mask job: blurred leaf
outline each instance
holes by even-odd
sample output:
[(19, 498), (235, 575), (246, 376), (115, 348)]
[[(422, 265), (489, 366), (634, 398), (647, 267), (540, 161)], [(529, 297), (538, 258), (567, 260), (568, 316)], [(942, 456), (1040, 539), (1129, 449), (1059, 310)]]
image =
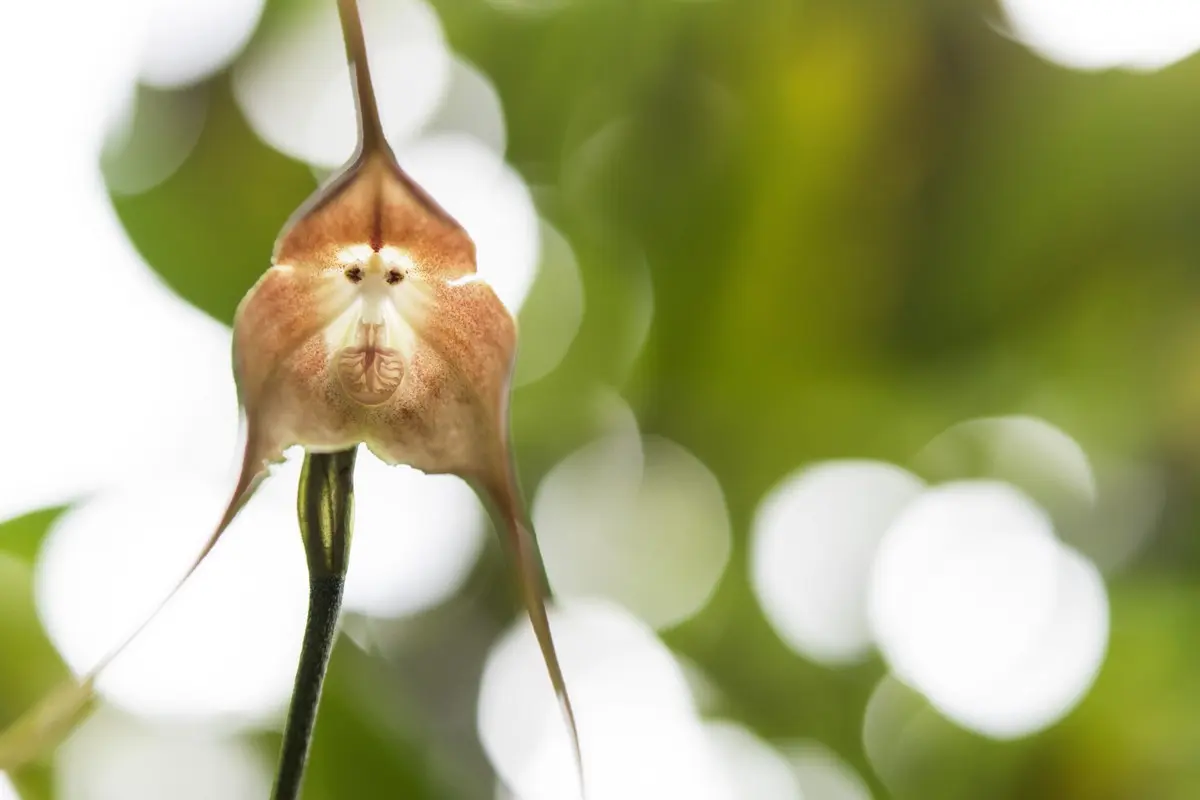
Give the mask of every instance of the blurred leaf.
[(0, 524), (0, 554), (7, 554), (17, 558), (27, 565), (32, 566), (40, 550), (43, 541), (51, 525), (66, 508), (61, 507), (39, 510)]
[(382, 708), (369, 706), (372, 686), (383, 689), (369, 680), (372, 670), (369, 658), (343, 639), (334, 649), (315, 731), (309, 764), (305, 797), (314, 800), (352, 798), (356, 800), (392, 800), (399, 797), (415, 800), (451, 800), (458, 796), (438, 783), (428, 750), (420, 742), (420, 731), (412, 730), (405, 718), (390, 720), (388, 730), (380, 726)]
[(225, 77), (218, 77), (211, 88), (206, 123), (195, 149), (177, 172), (161, 184), (140, 195), (113, 195), (113, 204), (134, 245), (153, 268), (185, 298), (219, 320), (231, 324), (238, 302), (269, 265), (275, 238), (294, 209), (310, 194), (317, 184), (308, 168), (270, 149), (255, 136), (236, 107)]
[(48, 754), (64, 740), (90, 710), (95, 699), (94, 684), (89, 680), (81, 682), (70, 680), (61, 684), (45, 696), (29, 711), (21, 715), (11, 727), (0, 731), (0, 770), (15, 771)]
[[(27, 723), (21, 723), (17, 729), (9, 731), (8, 726), (21, 717), (55, 684), (68, 678), (69, 673), (42, 630), (33, 601), (32, 557), (49, 522), (58, 511), (37, 513), (0, 526), (0, 542), (15, 532), (17, 557), (0, 548), (0, 653), (4, 654), (0, 659), (0, 769), (11, 769), (13, 764), (25, 762), (46, 754), (55, 741), (54, 731), (50, 736), (28, 729)], [(22, 790), (24, 800), (50, 799), (52, 779), (47, 761), (36, 760), (11, 774), (12, 778)]]

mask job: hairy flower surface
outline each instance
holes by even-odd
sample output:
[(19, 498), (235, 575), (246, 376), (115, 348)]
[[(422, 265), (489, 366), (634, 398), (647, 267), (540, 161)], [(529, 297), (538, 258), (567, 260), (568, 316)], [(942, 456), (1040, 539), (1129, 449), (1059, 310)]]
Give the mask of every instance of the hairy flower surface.
[(484, 479), (504, 461), (505, 402), (516, 342), (514, 322), (491, 288), (476, 275), (473, 243), (463, 229), (402, 172), (389, 153), (364, 157), (322, 191), (288, 224), (277, 244), (272, 267), (244, 299), (234, 324), (234, 365), (248, 424), (247, 469), (256, 470), (294, 444), (316, 451), (335, 451), (362, 442), (387, 463), (409, 465), (424, 471)]

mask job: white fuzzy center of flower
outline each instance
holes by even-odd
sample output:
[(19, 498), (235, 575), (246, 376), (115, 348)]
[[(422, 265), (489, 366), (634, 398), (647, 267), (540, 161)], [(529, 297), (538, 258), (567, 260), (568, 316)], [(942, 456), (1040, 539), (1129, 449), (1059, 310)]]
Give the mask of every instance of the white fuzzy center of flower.
[(395, 247), (385, 247), (376, 252), (367, 245), (356, 245), (342, 250), (339, 258), (344, 266), (343, 275), (330, 278), (342, 282), (339, 307), (343, 309), (325, 330), (327, 350), (342, 387), (355, 402), (370, 406), (382, 404), (392, 397), (400, 386), (417, 345), (417, 328), (424, 315), (427, 297), (420, 282), (413, 273), (413, 264), (407, 254)]

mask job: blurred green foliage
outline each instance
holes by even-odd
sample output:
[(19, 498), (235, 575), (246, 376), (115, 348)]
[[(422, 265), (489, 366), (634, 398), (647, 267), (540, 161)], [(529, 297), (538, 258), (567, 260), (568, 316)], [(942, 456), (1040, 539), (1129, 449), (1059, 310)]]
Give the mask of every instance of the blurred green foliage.
[[(748, 588), (743, 546), (752, 511), (766, 490), (800, 464), (831, 457), (877, 457), (904, 463), (932, 436), (961, 419), (996, 413), (1037, 413), (1073, 433), (1089, 451), (1156, 464), (1168, 475), (1168, 509), (1146, 553), (1110, 582), (1112, 638), (1105, 669), (1083, 705), (1062, 724), (1030, 740), (1001, 744), (962, 732), (911, 697), (921, 738), (900, 774), (886, 777), (896, 797), (966, 799), (1183, 800), (1200, 796), (1200, 580), (1200, 322), (1200, 146), (1200, 57), (1151, 75), (1075, 72), (1047, 63), (988, 27), (998, 9), (980, 2), (574, 0), (547, 16), (509, 16), (479, 0), (437, 1), (452, 46), (495, 80), (507, 115), (510, 161), (534, 187), (541, 213), (572, 240), (588, 300), (583, 329), (557, 372), (516, 392), (512, 409), (523, 478), (527, 488), (590, 433), (578, 410), (596, 384), (616, 384), (633, 405), (645, 431), (667, 435), (693, 451), (721, 479), (735, 527), (734, 560), (711, 606), (665, 638), (710, 675), (724, 697), (719, 711), (772, 738), (812, 737), (829, 745), (867, 777), (878, 797), (890, 796), (862, 752), (863, 709), (884, 668), (878, 660), (843, 672), (819, 668), (784, 648), (766, 624)], [(308, 799), (484, 797), (491, 781), (471, 728), (481, 651), (514, 609), (497, 548), (478, 570), (462, 600), (426, 616), (382, 662), (343, 642), (335, 658), (316, 741)], [(182, 296), (224, 322), (267, 263), (274, 237), (288, 214), (317, 185), (310, 170), (259, 143), (241, 117), (223, 74), (210, 81), (208, 122), (185, 166), (158, 188), (112, 201), (139, 252)], [(49, 512), (0, 525), (0, 721), (11, 719), (64, 670), (35, 621), (29, 567)], [(618, 352), (643, 255), (653, 282), (654, 314), (650, 340), (629, 374)], [(45, 769), (23, 779), (30, 799), (48, 796)], [(272, 25), (295, 1), (272, 0), (263, 24)]]

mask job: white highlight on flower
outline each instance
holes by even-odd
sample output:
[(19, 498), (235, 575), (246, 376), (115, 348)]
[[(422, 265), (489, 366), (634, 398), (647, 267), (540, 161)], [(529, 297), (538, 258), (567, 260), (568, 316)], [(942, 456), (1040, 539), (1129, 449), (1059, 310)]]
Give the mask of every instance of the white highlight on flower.
[(797, 778), (784, 756), (747, 728), (739, 724), (725, 721), (713, 721), (704, 725), (716, 757), (727, 775), (728, 800), (813, 800), (802, 794)]
[(21, 800), (21, 799), (6, 773), (0, 771), (0, 800)]
[(476, 246), (478, 274), (488, 282), (511, 313), (518, 312), (533, 283), (541, 255), (541, 234), (537, 212), (530, 192), (520, 175), (485, 145), (468, 135), (454, 133), (425, 137), (398, 152), (398, 159), (403, 169), (466, 229)]
[(574, 252), (569, 242), (554, 228), (543, 221), (541, 225), (542, 254), (537, 276), (522, 310), (519, 322), (521, 336), (513, 385), (519, 386), (534, 382), (552, 372), (567, 354), (582, 324), (585, 303), (582, 281)]
[(815, 741), (799, 741), (783, 745), (781, 749), (798, 781), (804, 800), (872, 800), (871, 792), (862, 778), (830, 749)]
[(719, 482), (701, 462), (681, 446), (656, 436), (640, 440), (619, 435), (601, 438), (573, 453), (552, 469), (537, 489), (532, 512), (550, 582), (562, 597), (602, 596), (616, 600), (656, 628), (672, 627), (695, 614), (708, 602), (727, 564), (731, 547), (728, 513)]
[(1156, 70), (1183, 59), (1200, 49), (1200, 6), (1191, 0), (1001, 0), (1014, 35), (1045, 58), (1073, 68), (1089, 70), (1122, 67), (1138, 70)]
[(1107, 641), (1107, 605), (1102, 582), (1091, 563), (1059, 544), (1048, 516), (1016, 488), (995, 481), (963, 481), (931, 489), (907, 507), (882, 540), (873, 573), (870, 597), (870, 620), (878, 643), (896, 676), (923, 693), (943, 713), (961, 725), (994, 737), (1016, 737), (1037, 731), (1065, 716), (1090, 686), (1103, 657)]
[[(97, 688), (107, 699), (126, 710), (147, 716), (220, 719), (231, 724), (261, 723), (281, 709), (290, 693), (307, 605), (305, 562), (297, 538), (294, 503), (298, 463), (293, 460), (260, 489), (207, 561), (157, 619), (101, 677)], [(51, 529), (37, 566), (35, 591), (38, 608), (49, 637), (76, 674), (91, 668), (161, 601), (213, 529), (228, 498), (225, 484), (188, 477), (162, 477), (110, 491), (66, 513)]]
[(57, 797), (61, 800), (209, 800), (258, 800), (270, 794), (272, 771), (261, 750), (246, 742), (204, 730), (182, 726), (158, 727), (140, 723), (107, 707), (88, 718), (56, 754)]
[(826, 462), (797, 471), (773, 488), (759, 506), (750, 535), (750, 582), (767, 618), (784, 642), (801, 654), (823, 664), (838, 665), (862, 660), (870, 650), (872, 639), (867, 616), (867, 586), (877, 546), (897, 514), (923, 491), (923, 483), (908, 471), (884, 462), (860, 460)]
[[(356, 138), (353, 98), (335, 3), (319, 3), (279, 23), (254, 44), (233, 70), (234, 96), (257, 134), (273, 147), (297, 159), (325, 167), (337, 167), (351, 156)], [(452, 61), (437, 14), (425, 0), (361, 0), (360, 7), (381, 117), (387, 137), (398, 148), (429, 120), (441, 103), (450, 83)]]
[[(700, 800), (727, 800), (731, 797), (722, 766), (714, 759), (711, 744), (697, 717), (685, 679), (669, 651), (642, 624), (615, 605), (591, 601), (551, 609), (550, 618), (580, 727), (589, 800), (657, 800), (664, 797), (685, 797)], [(485, 752), (502, 780), (522, 800), (578, 800), (579, 790), (569, 739), (530, 626), (522, 618), (493, 646), (485, 665), (479, 701), (478, 726)]]
[(377, 617), (395, 617), (420, 612), (446, 600), (461, 587), (482, 550), (487, 522), (485, 512), (472, 489), (456, 476), (426, 475), (407, 467), (389, 467), (364, 448), (358, 454), (355, 472), (355, 528), (345, 599), (346, 609)]
[(141, 68), (142, 81), (155, 87), (170, 88), (196, 83), (227, 65), (243, 49), (256, 28), (265, 4), (264, 0), (152, 0), (150, 22)]

